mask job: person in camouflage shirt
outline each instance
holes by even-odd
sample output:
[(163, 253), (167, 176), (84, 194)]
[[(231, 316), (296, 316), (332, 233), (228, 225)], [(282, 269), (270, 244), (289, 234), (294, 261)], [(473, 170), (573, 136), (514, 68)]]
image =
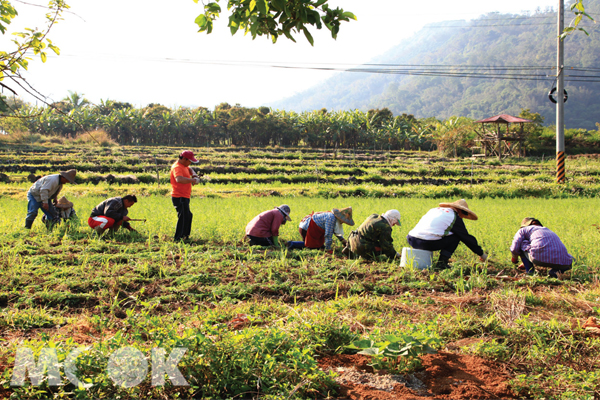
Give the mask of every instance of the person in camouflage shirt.
[(392, 259), (401, 255), (394, 249), (392, 235), (392, 227), (396, 225), (400, 226), (400, 213), (396, 210), (389, 210), (380, 215), (376, 214), (371, 215), (361, 224), (359, 228), (351, 233), (348, 240), (348, 244), (343, 252), (348, 255), (351, 253), (366, 259), (373, 259), (379, 255), (384, 254)]

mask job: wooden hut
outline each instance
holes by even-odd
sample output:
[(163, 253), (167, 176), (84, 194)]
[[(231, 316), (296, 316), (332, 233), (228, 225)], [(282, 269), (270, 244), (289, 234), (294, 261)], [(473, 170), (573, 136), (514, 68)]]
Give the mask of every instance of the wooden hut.
[(524, 124), (533, 122), (532, 120), (516, 117), (506, 114), (502, 114), (475, 122), (481, 124), (481, 129), (476, 131), (477, 136), (476, 142), (480, 145), (472, 148), (474, 157), (481, 156), (495, 155), (501, 160), (503, 155), (510, 156), (525, 156), (525, 150), (524, 143), (526, 139), (526, 135), (524, 131)]

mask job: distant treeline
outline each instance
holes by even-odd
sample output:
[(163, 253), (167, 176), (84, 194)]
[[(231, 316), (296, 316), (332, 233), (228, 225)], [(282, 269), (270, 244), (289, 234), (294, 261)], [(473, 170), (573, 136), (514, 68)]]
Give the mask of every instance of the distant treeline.
[[(345, 148), (387, 150), (438, 150), (449, 155), (471, 155), (470, 148), (476, 146), (476, 132), (482, 128), (471, 119), (463, 117), (455, 117), (442, 121), (434, 118), (418, 119), (409, 114), (395, 116), (388, 108), (374, 109), (364, 112), (358, 110), (329, 112), (325, 109), (299, 113), (271, 109), (267, 107), (250, 108), (224, 103), (217, 105), (213, 111), (203, 107), (170, 109), (162, 105), (151, 104), (143, 108), (136, 108), (127, 103), (106, 100), (97, 105), (86, 103), (69, 102), (65, 100), (44, 108), (33, 107), (24, 103), (13, 104), (20, 118), (0, 118), (0, 128), (7, 133), (28, 133), (61, 138), (74, 138), (91, 131), (104, 131), (109, 139), (121, 145), (155, 145), (200, 147), (207, 146), (245, 146), (249, 147), (276, 146), (288, 147), (305, 146), (316, 148)], [(521, 110), (520, 116), (535, 121), (525, 126), (528, 139), (525, 144), (528, 152), (550, 153), (555, 142), (553, 128), (543, 127), (543, 119), (539, 114)], [(597, 152), (600, 147), (600, 135), (598, 131), (576, 129), (566, 131), (566, 144), (572, 148), (578, 146), (580, 152)]]

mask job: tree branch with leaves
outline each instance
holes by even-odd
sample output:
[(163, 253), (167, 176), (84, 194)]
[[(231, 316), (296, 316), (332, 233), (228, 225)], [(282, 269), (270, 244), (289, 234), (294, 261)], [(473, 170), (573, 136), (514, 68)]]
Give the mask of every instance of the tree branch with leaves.
[[(331, 33), (332, 37), (336, 39), (341, 23), (356, 20), (356, 16), (352, 13), (339, 8), (331, 9), (328, 4), (328, 0), (227, 0), (227, 8), (231, 13), (228, 25), (232, 35), (241, 30), (246, 34), (250, 33), (253, 39), (259, 36), (268, 36), (274, 44), (281, 35), (293, 41), (297, 42), (291, 33), (303, 33), (310, 44), (314, 46), (314, 39), (308, 28), (321, 29), (325, 26)], [(200, 32), (212, 33), (213, 21), (219, 17), (222, 10), (219, 4), (220, 0), (215, 0), (204, 5), (204, 13), (199, 15), (195, 20)], [(194, 0), (197, 4), (199, 0)]]
[[(21, 70), (27, 70), (32, 54), (40, 57), (42, 62), (46, 62), (48, 49), (59, 55), (60, 51), (47, 36), (52, 28), (61, 18), (62, 12), (70, 7), (62, 0), (51, 0), (45, 10), (46, 26), (42, 29), (25, 28), (24, 32), (13, 32), (15, 38), (12, 42), (13, 48), (8, 51), (0, 51), (0, 86), (16, 95), (19, 89), (25, 92), (46, 104), (45, 98), (26, 81), (21, 74)], [(0, 33), (7, 34), (9, 26), (18, 15), (16, 8), (7, 0), (0, 0)], [(10, 112), (10, 108), (4, 96), (0, 96), (0, 113)]]

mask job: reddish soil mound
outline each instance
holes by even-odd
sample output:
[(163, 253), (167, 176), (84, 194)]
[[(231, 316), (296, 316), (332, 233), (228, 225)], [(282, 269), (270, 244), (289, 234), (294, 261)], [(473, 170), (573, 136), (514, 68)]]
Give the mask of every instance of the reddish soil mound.
[(339, 376), (336, 380), (340, 385), (339, 398), (356, 400), (437, 399), (457, 400), (462, 399), (514, 399), (518, 397), (510, 390), (507, 381), (511, 378), (504, 367), (500, 364), (474, 356), (442, 352), (432, 355), (426, 355), (422, 357), (423, 365), (423, 371), (407, 376), (397, 376), (380, 373), (373, 373), (373, 369), (368, 365), (370, 358), (362, 355), (337, 355), (320, 359), (319, 366), (325, 370), (334, 370)]

